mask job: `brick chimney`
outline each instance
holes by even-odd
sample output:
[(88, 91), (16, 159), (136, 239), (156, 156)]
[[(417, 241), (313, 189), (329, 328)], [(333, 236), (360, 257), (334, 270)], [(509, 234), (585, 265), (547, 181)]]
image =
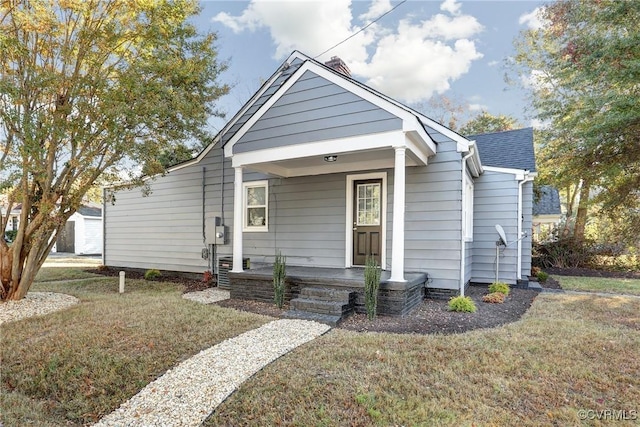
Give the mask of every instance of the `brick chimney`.
[(347, 77), (351, 77), (351, 73), (349, 68), (347, 66), (343, 60), (336, 56), (332, 56), (330, 60), (325, 62), (326, 66), (335, 70), (347, 76)]

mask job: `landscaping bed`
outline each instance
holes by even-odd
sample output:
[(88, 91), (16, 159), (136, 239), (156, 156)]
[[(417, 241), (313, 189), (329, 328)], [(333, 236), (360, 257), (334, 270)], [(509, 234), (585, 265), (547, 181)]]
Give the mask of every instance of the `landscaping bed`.
[[(162, 271), (159, 277), (150, 280), (156, 281), (176, 283), (184, 286), (184, 293), (204, 290), (210, 287), (210, 284), (205, 283), (200, 279), (195, 278), (197, 274), (189, 274), (174, 272), (170, 272)], [(88, 269), (84, 270), (88, 273), (97, 274), (112, 277), (118, 277), (120, 271), (125, 271), (126, 275), (126, 279), (133, 279), (140, 280), (144, 279), (145, 272), (141, 270), (121, 268), (100, 267), (102, 268)]]
[(590, 277), (617, 278), (640, 279), (640, 271), (619, 271), (601, 270), (573, 267), (575, 268), (547, 268), (543, 270), (551, 275), (571, 276)]
[[(487, 286), (470, 286), (467, 293), (474, 301), (478, 310), (474, 313), (448, 312), (447, 300), (426, 299), (414, 310), (409, 315), (402, 317), (379, 316), (373, 321), (369, 321), (365, 314), (353, 314), (338, 325), (339, 328), (356, 331), (426, 334), (447, 334), (460, 333), (476, 329), (489, 328), (495, 327), (518, 320), (527, 310), (537, 295), (535, 291), (520, 289), (513, 289), (503, 304), (491, 304), (482, 302), (482, 296), (488, 293)], [(243, 300), (230, 299), (217, 303), (221, 306), (276, 317), (288, 309), (279, 310), (274, 304)]]

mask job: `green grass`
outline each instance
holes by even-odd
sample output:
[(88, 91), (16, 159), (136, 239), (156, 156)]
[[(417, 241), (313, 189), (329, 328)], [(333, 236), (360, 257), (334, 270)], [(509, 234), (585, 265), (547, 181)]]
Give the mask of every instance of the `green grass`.
[[(228, 425), (337, 425), (478, 426), (601, 425), (598, 421), (580, 419), (578, 411), (582, 409), (639, 411), (640, 393), (640, 299), (613, 296), (540, 294), (521, 321), (499, 328), (446, 336), (440, 335), (421, 336), (354, 332), (337, 329), (295, 350), (264, 369), (244, 384), (205, 422), (205, 426)], [(614, 424), (630, 426), (639, 423), (633, 420)]]
[(553, 276), (561, 285), (563, 289), (570, 290), (595, 292), (618, 293), (625, 294), (640, 295), (640, 279), (607, 278), (595, 277), (554, 276)]
[(88, 267), (42, 267), (37, 274), (35, 281), (38, 282), (44, 282), (64, 280), (69, 280), (91, 278), (101, 278), (106, 277), (99, 275), (90, 273), (86, 271)]
[(79, 297), (81, 303), (66, 310), (2, 325), (0, 403), (4, 426), (33, 425), (84, 425), (92, 423), (113, 410), (171, 367), (204, 349), (272, 320), (268, 317), (245, 313), (212, 305), (204, 305), (182, 299), (182, 287), (171, 283), (128, 280), (125, 294), (119, 295), (117, 278), (102, 279), (68, 283), (36, 283), (31, 290), (61, 292)]

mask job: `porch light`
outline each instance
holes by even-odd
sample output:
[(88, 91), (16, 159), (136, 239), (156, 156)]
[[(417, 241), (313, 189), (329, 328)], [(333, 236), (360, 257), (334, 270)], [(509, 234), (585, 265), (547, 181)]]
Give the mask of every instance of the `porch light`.
[(324, 156), (324, 161), (327, 162), (333, 162), (337, 161), (338, 156), (336, 155), (326, 155), (328, 156)]

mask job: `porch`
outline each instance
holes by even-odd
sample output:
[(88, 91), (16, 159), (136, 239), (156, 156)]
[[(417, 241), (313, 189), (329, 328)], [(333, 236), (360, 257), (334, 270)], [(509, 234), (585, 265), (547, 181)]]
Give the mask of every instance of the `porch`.
[[(317, 287), (354, 292), (356, 296), (355, 301), (355, 311), (359, 313), (365, 313), (364, 296), (364, 268), (326, 268), (287, 266), (285, 301), (289, 301), (298, 297), (302, 289), (306, 287)], [(401, 316), (406, 315), (420, 303), (424, 296), (424, 289), (428, 280), (428, 274), (419, 272), (404, 272), (404, 282), (397, 282), (390, 280), (392, 274), (388, 271), (382, 271), (381, 280), (378, 297), (378, 314), (382, 315)], [(274, 297), (272, 279), (272, 266), (266, 265), (254, 269), (229, 273), (231, 298), (253, 300), (272, 303)]]

